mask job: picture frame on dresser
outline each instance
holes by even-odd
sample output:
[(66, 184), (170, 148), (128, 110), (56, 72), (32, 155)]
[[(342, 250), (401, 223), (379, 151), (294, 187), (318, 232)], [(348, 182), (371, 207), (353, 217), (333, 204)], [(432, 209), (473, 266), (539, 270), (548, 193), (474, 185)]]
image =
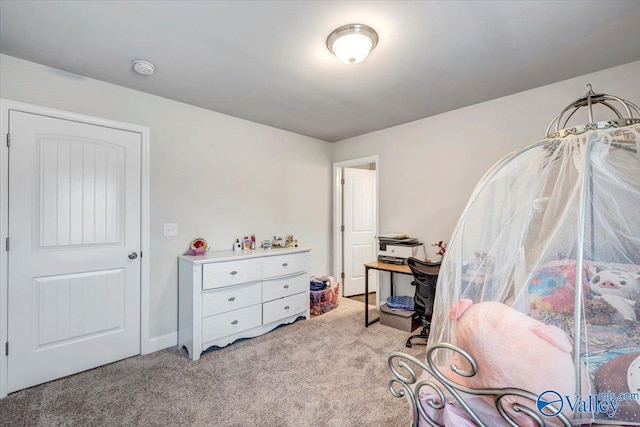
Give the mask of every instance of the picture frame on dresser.
[(242, 338), (252, 338), (268, 332), (281, 325), (291, 323), (302, 317), (310, 319), (310, 295), (309, 284), (310, 248), (283, 248), (241, 252), (229, 251), (212, 252), (199, 256), (182, 255), (178, 257), (179, 306), (178, 321), (178, 346), (187, 350), (190, 360), (198, 360), (202, 352), (213, 346), (224, 347)]

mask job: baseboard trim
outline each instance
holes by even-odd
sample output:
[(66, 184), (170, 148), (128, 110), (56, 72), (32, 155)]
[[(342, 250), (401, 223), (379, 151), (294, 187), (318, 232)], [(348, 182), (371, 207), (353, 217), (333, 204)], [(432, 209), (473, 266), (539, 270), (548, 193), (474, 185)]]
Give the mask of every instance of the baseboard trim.
[(153, 337), (149, 339), (148, 344), (145, 350), (142, 354), (147, 354), (151, 353), (171, 347), (176, 346), (178, 342), (178, 336), (177, 332), (172, 332), (167, 334)]

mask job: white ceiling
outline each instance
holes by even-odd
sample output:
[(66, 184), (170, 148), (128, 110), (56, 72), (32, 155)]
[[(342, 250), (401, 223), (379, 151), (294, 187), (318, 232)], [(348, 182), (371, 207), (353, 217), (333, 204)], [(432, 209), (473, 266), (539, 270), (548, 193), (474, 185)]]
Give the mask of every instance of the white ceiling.
[[(78, 74), (329, 141), (340, 140), (640, 59), (640, 1), (423, 1), (24, 1), (0, 0), (0, 52)], [(325, 40), (332, 30), (347, 23), (365, 23), (379, 33), (379, 43), (368, 59), (354, 67), (342, 64), (326, 49)], [(148, 59), (156, 65), (156, 74), (150, 77), (139, 76), (131, 70), (132, 59)]]

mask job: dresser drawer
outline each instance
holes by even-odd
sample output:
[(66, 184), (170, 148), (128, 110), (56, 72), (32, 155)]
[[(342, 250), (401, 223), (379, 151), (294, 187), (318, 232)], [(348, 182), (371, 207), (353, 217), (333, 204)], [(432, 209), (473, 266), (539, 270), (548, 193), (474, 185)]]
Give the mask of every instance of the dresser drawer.
[(244, 260), (229, 261), (205, 264), (203, 266), (203, 283), (202, 285), (204, 290), (217, 288), (259, 280), (261, 277), (261, 259), (246, 259)]
[(262, 295), (265, 302), (304, 292), (309, 288), (309, 280), (306, 273), (303, 273), (298, 275), (273, 279), (266, 280), (262, 282)]
[(261, 285), (260, 281), (246, 285), (239, 285), (223, 288), (211, 290), (202, 293), (202, 316), (206, 317), (223, 313), (262, 303)]
[(263, 324), (268, 324), (283, 319), (292, 315), (304, 312), (309, 308), (310, 303), (308, 291), (284, 298), (264, 303), (263, 306)]
[(262, 315), (262, 305), (257, 305), (248, 307), (230, 312), (208, 317), (202, 320), (202, 343), (208, 342), (251, 329), (261, 325)]
[(310, 257), (309, 253), (293, 253), (295, 254), (290, 254), (266, 257), (264, 258), (263, 269), (263, 277), (267, 278), (270, 277), (276, 277), (307, 271)]

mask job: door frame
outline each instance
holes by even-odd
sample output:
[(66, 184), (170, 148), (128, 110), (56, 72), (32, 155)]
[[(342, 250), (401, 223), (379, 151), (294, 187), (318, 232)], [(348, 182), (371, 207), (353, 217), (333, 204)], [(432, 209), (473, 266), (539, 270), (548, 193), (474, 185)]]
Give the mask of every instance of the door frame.
[(8, 358), (5, 351), (5, 344), (8, 339), (8, 256), (4, 240), (8, 237), (8, 180), (9, 176), (7, 139), (10, 111), (17, 111), (106, 127), (139, 133), (141, 137), (141, 220), (140, 251), (145, 256), (141, 256), (140, 299), (140, 354), (146, 354), (152, 351), (149, 339), (149, 308), (150, 242), (150, 188), (149, 162), (150, 144), (150, 131), (149, 127), (142, 126), (49, 108), (0, 98), (0, 132), (2, 142), (0, 146), (0, 251), (0, 398), (6, 397), (8, 388)]
[[(333, 204), (334, 208), (333, 219), (333, 251), (334, 255), (333, 264), (334, 277), (341, 281), (343, 254), (343, 236), (341, 231), (343, 207), (343, 194), (341, 181), (343, 176), (343, 169), (349, 167), (357, 166), (371, 163), (375, 163), (376, 181), (375, 186), (376, 200), (375, 207), (376, 225), (375, 234), (379, 236), (379, 154), (370, 156), (341, 161), (333, 163), (333, 175), (334, 193)], [(342, 289), (342, 295), (344, 295), (344, 283)]]

